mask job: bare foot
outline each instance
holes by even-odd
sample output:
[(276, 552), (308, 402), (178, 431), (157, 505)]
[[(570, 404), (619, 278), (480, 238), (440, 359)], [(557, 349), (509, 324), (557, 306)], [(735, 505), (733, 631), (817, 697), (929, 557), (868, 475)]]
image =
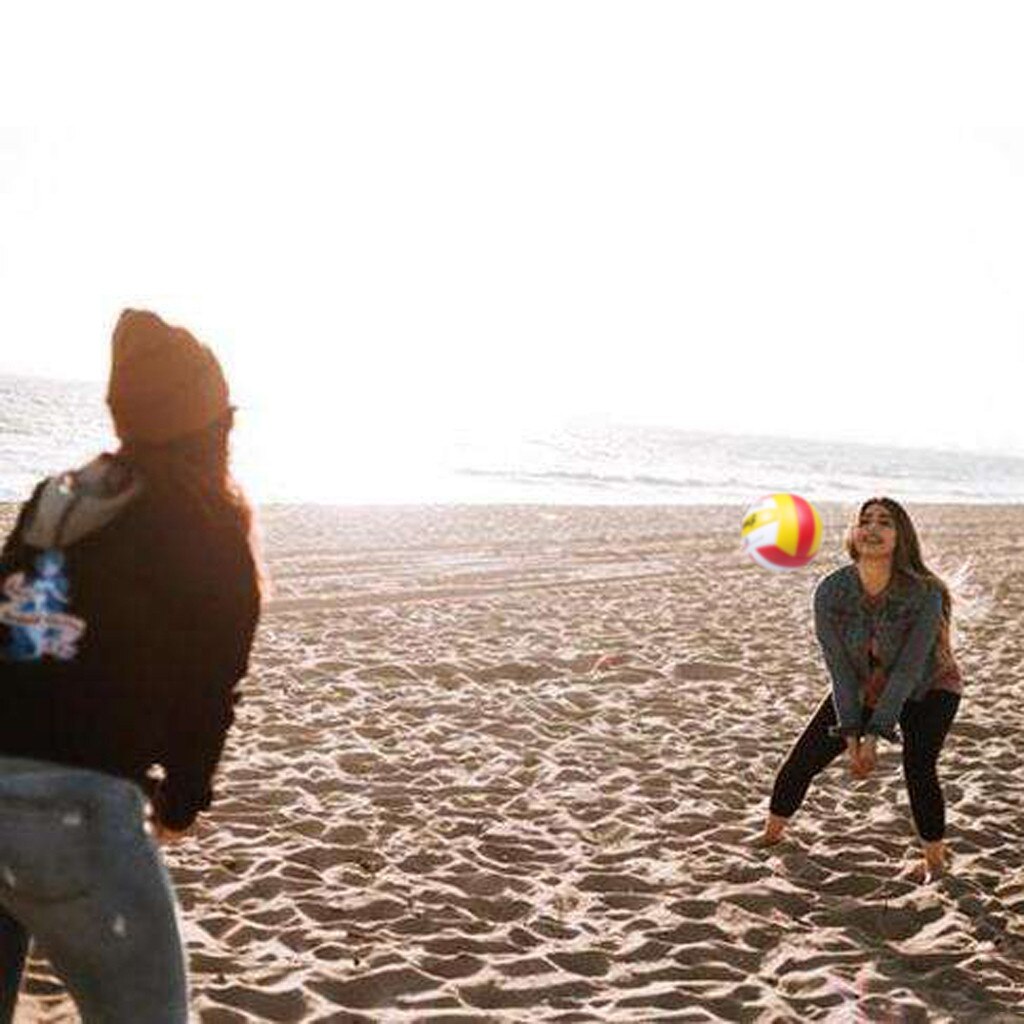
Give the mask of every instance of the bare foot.
[(927, 865), (923, 858), (903, 867), (897, 874), (898, 879), (916, 884), (923, 884), (929, 881)]
[(784, 832), (788, 819), (769, 813), (763, 833), (758, 836), (752, 841), (752, 845), (760, 848), (773, 846), (778, 844), (784, 839)]
[(931, 863), (928, 859), (922, 858), (898, 871), (898, 878), (917, 884), (928, 884), (944, 876), (948, 871), (948, 862)]
[(948, 871), (949, 859), (943, 840), (931, 842), (923, 842), (922, 849), (929, 882), (930, 881), (942, 876)]

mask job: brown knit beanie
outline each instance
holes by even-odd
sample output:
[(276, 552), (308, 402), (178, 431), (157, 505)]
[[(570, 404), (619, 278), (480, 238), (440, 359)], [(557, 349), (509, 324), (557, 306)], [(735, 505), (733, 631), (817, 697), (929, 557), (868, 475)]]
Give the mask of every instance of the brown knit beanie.
[(124, 441), (158, 444), (198, 431), (226, 414), (230, 407), (227, 384), (218, 361), (210, 349), (199, 342), (185, 329), (169, 325), (152, 312), (128, 309), (122, 313), (113, 332), (111, 370), (107, 398), (118, 436)]

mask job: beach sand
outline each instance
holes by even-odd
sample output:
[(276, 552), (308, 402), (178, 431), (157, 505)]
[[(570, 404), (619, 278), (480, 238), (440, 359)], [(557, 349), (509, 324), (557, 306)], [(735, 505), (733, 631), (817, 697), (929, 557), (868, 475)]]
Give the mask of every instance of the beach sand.
[[(183, 905), (196, 1019), (208, 1024), (242, 1021), (462, 1022), (507, 1021), (1024, 1021), (1024, 508), (911, 506), (928, 556), (947, 570), (974, 555), (974, 619), (961, 627), (957, 644), (967, 692), (942, 760), (954, 873), (925, 886), (897, 877), (917, 851), (895, 747), (884, 745), (878, 777), (854, 783), (839, 763), (819, 778), (783, 846), (754, 849), (775, 770), (827, 687), (813, 634), (810, 599), (817, 578), (846, 561), (839, 542), (848, 509), (824, 505), (824, 552), (809, 569), (785, 575), (760, 570), (738, 552), (739, 508), (267, 508), (261, 516), (274, 587), (219, 778), (217, 803), (192, 836), (166, 853)], [(34, 961), (18, 1022), (75, 1019), (44, 962)]]

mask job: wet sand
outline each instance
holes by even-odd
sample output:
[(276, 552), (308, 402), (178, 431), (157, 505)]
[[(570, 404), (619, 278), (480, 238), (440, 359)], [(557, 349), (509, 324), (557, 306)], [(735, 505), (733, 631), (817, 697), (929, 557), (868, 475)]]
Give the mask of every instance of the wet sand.
[[(1024, 1021), (1024, 620), (1024, 508), (911, 506), (929, 558), (948, 570), (974, 554), (973, 619), (961, 627), (957, 644), (967, 691), (942, 761), (955, 870), (947, 879), (923, 885), (897, 877), (917, 851), (896, 749), (884, 745), (878, 777), (854, 783), (838, 763), (818, 780), (783, 846), (753, 849), (776, 768), (827, 687), (812, 631), (810, 599), (817, 578), (844, 562), (839, 539), (848, 509), (824, 505), (824, 552), (810, 568), (791, 574), (769, 574), (739, 554), (739, 508), (267, 508), (261, 517), (274, 588), (220, 776), (218, 802), (193, 835), (167, 853), (185, 913), (195, 1019), (207, 1024), (247, 1021), (435, 1022), (726, 1021)], [(17, 1022), (76, 1019), (43, 962), (34, 960)]]

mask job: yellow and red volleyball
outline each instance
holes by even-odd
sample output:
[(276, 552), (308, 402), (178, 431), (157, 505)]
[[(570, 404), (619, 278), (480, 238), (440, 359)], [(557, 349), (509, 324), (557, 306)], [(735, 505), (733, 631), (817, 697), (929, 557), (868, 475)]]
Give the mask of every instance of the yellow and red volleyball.
[(743, 550), (759, 565), (772, 570), (783, 571), (802, 568), (811, 562), (821, 546), (822, 526), (819, 514), (811, 503), (798, 495), (787, 493), (777, 493), (763, 497), (748, 508), (743, 518), (741, 531)]

